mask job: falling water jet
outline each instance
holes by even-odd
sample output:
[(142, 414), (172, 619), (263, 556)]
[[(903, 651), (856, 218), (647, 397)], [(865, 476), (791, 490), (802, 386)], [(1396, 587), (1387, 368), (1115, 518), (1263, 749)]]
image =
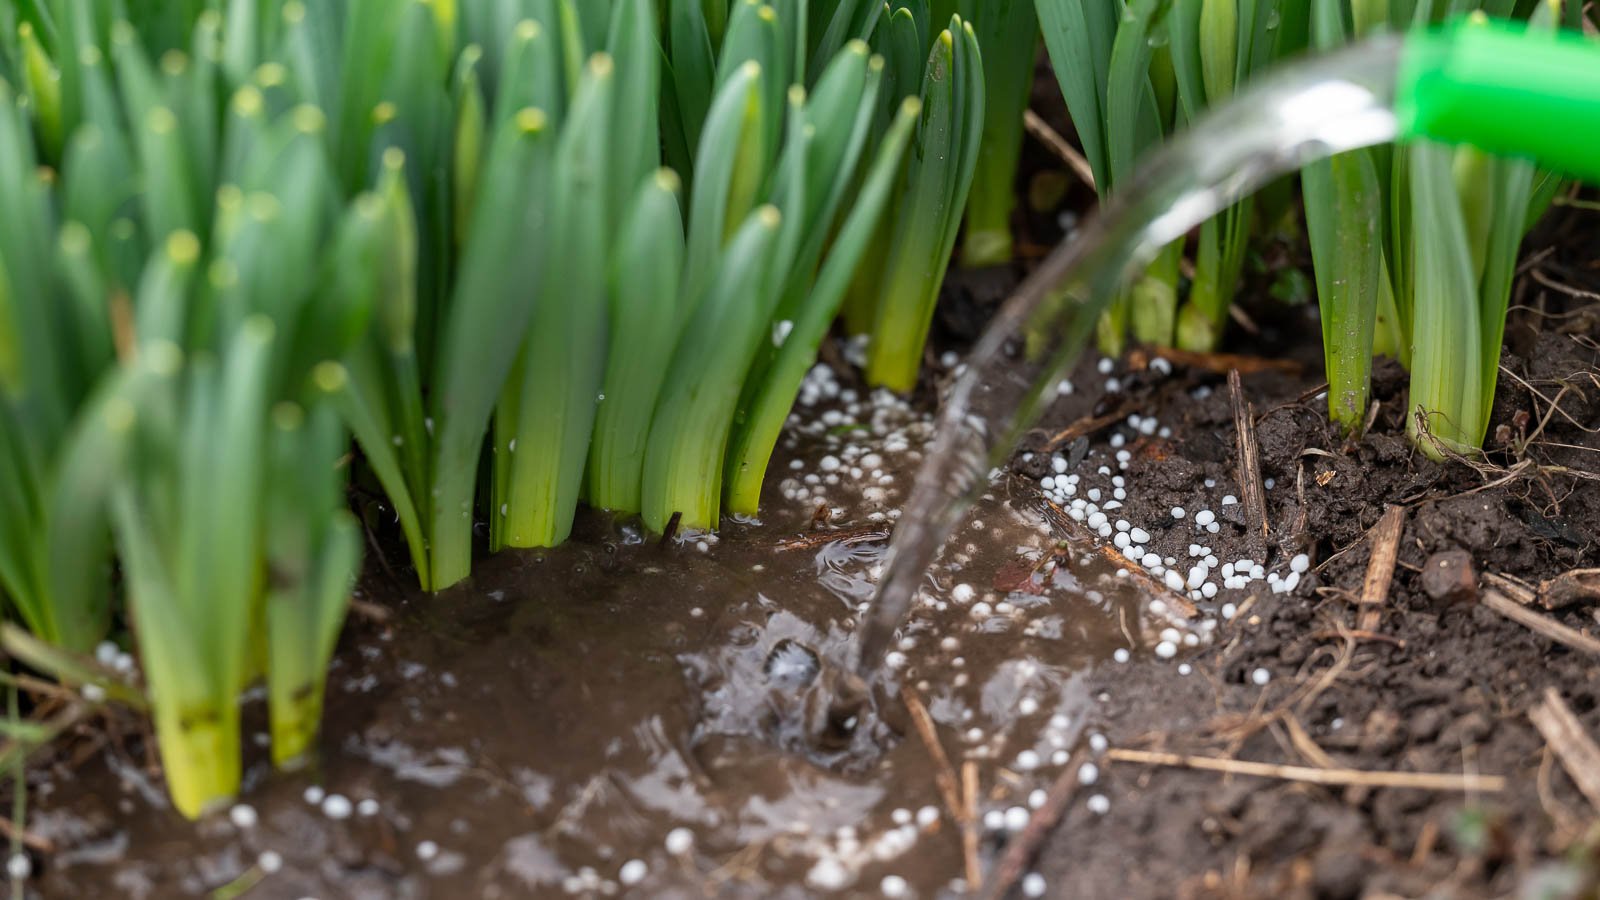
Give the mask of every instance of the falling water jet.
[[(943, 543), (987, 483), (990, 471), (1005, 464), (1022, 434), (1033, 425), (1063, 374), (1076, 360), (1104, 306), (1125, 280), (1153, 258), (1157, 251), (1272, 179), (1334, 154), (1390, 141), (1399, 132), (1393, 104), (1403, 42), (1388, 36), (1289, 67), (1213, 111), (1188, 132), (1151, 155), (1124, 191), (1044, 260), (1005, 305), (972, 352), (966, 368), (945, 397), (933, 448), (920, 470), (892, 542), (885, 575), (859, 632), (852, 669), (866, 683), (878, 679), (886, 650), (910, 608), (916, 590)], [(860, 704), (860, 691), (847, 691), (837, 699), (842, 709)]]

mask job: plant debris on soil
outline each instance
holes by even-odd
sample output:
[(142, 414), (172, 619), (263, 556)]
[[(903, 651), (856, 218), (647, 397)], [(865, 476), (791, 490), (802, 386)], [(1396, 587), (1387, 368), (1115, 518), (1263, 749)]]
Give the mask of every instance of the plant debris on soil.
[[(1473, 466), (1431, 463), (1404, 441), (1402, 380), (1397, 367), (1380, 367), (1374, 388), (1379, 405), (1372, 433), (1354, 445), (1328, 425), (1315, 378), (1263, 372), (1241, 379), (1255, 415), (1271, 552), (1310, 555), (1309, 577), (1290, 593), (1248, 590), (1212, 646), (1191, 661), (1198, 679), (1173, 679), (1168, 664), (1151, 659), (1093, 671), (1089, 690), (1110, 695), (1100, 720), (1113, 747), (1313, 769), (1458, 774), (1461, 788), (1320, 785), (1304, 777), (1267, 778), (1137, 762), (1134, 753), (1103, 769), (1109, 813), (1072, 809), (1042, 854), (1046, 878), (1066, 896), (1221, 897), (1506, 896), (1586, 897), (1596, 889), (1597, 815), (1530, 716), (1547, 690), (1558, 691), (1588, 735), (1600, 735), (1600, 655), (1558, 642), (1484, 603), (1499, 579), (1526, 586), (1530, 612), (1593, 640), (1600, 618), (1594, 597), (1554, 591), (1571, 602), (1539, 606), (1540, 586), (1593, 562), (1600, 542), (1600, 492), (1592, 477), (1600, 412), (1595, 348), (1570, 336), (1546, 334), (1528, 360), (1507, 356), (1498, 422), (1544, 421), (1552, 399), (1567, 390), (1543, 433)], [(1153, 383), (1137, 372), (1122, 380), (1172, 431), (1172, 438), (1147, 440), (1133, 456), (1128, 479), (1142, 488), (1127, 517), (1149, 521), (1169, 507), (1214, 504), (1223, 493), (1237, 493), (1233, 411), (1222, 377), (1193, 371), (1187, 379)], [(1207, 541), (1223, 559), (1259, 553), (1241, 503), (1218, 513), (1239, 526)], [(1477, 776), (1505, 779), (1487, 791)]]
[[(1001, 270), (953, 280), (940, 314), (944, 350), (923, 393), (908, 403), (854, 387), (850, 343), (831, 345), (808, 381), (769, 479), (762, 520), (648, 543), (634, 526), (588, 515), (566, 547), (485, 559), (466, 586), (435, 597), (417, 595), (393, 554), (370, 570), (332, 672), (320, 769), (277, 777), (256, 745), (239, 806), (191, 826), (167, 808), (150, 751), (130, 716), (108, 712), (30, 771), (25, 835), (36, 893), (45, 897), (421, 898), (632, 895), (658, 897), (944, 896), (1175, 897), (1592, 897), (1600, 887), (1600, 788), (1593, 775), (1600, 731), (1600, 440), (1600, 277), (1571, 211), (1534, 236), (1518, 289), (1487, 456), (1432, 463), (1405, 440), (1405, 376), (1393, 363), (1377, 367), (1370, 432), (1354, 441), (1327, 424), (1313, 310), (1279, 304), (1251, 310), (1252, 332), (1227, 357), (1136, 351), (1117, 363), (1090, 355), (1062, 386), (1056, 405), (945, 549), (889, 659), (893, 678), (870, 717), (839, 743), (793, 732), (872, 593), (896, 513), (930, 436), (934, 393), (1015, 275)], [(1069, 222), (1025, 212), (1028, 229), (1043, 244)]]

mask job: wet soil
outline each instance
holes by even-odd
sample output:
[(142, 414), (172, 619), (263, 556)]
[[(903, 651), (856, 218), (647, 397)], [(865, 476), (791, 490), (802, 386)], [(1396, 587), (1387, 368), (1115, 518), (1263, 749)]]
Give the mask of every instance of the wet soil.
[(240, 894), (255, 898), (600, 896), (797, 896), (903, 887), (907, 897), (960, 891), (964, 864), (950, 846), (957, 829), (935, 785), (940, 774), (908, 721), (902, 691), (915, 692), (945, 732), (953, 757), (983, 761), (983, 812), (1023, 816), (1063, 767), (1094, 707), (1083, 673), (1173, 623), (1141, 613), (1141, 593), (1090, 552), (1063, 550), (1025, 483), (1000, 480), (929, 580), (929, 590), (892, 653), (895, 678), (878, 696), (879, 707), (842, 746), (819, 746), (791, 727), (821, 664), (836, 665), (880, 570), (889, 524), (930, 432), (926, 412), (888, 397), (854, 398), (824, 367), (812, 381), (818, 402), (795, 419), (770, 481), (764, 522), (729, 522), (720, 535), (644, 542), (634, 526), (587, 513), (571, 543), (551, 552), (504, 554), (481, 561), (469, 584), (432, 598), (399, 586), (375, 564), (360, 599), (394, 611), (388, 622), (353, 619), (332, 669), (320, 771), (293, 776), (273, 775), (255, 736), (242, 809), (187, 824), (168, 809), (138, 741), (112, 746), (78, 769), (64, 762), (33, 772), (29, 828), (56, 846), (32, 884), (42, 897), (161, 897)]

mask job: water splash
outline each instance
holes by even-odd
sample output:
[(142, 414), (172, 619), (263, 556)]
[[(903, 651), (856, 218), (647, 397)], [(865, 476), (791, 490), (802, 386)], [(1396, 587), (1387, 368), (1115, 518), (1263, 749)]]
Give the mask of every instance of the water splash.
[(886, 574), (859, 633), (854, 669), (864, 678), (875, 675), (927, 569), (995, 467), (1005, 463), (1087, 341), (1105, 305), (1131, 274), (1138, 272), (1162, 248), (1269, 181), (1331, 155), (1394, 140), (1398, 126), (1392, 108), (1401, 49), (1400, 38), (1380, 38), (1280, 70), (1213, 111), (1182, 136), (1151, 155), (1127, 187), (1068, 242), (1057, 248), (1022, 284), (981, 339), (944, 402), (934, 446), (921, 469), (893, 539)]

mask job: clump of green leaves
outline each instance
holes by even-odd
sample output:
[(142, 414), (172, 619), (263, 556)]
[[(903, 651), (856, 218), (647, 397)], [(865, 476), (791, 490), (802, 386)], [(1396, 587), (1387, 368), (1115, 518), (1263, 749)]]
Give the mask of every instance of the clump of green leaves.
[[(108, 6), (51, 0), (0, 10), (0, 514), (0, 588), (39, 637), (81, 652), (103, 637), (121, 612), (108, 577), (115, 548), (175, 804), (194, 817), (238, 788), (238, 694), (250, 682), (266, 680), (275, 762), (298, 766), (314, 749), (326, 672), (360, 555), (339, 465), (353, 433), (359, 482), (379, 485), (400, 524), (423, 588), (441, 590), (469, 574), (475, 521), (489, 520), (490, 547), (551, 545), (565, 539), (579, 501), (643, 518), (652, 529), (716, 527), (723, 505), (752, 512), (779, 427), (889, 208), (938, 213), (914, 238), (888, 234), (908, 297), (929, 302), (953, 243), (971, 167), (936, 166), (941, 146), (970, 158), (981, 117), (981, 69), (971, 30), (960, 20), (932, 39), (926, 16), (864, 0), (814, 5), (711, 0), (443, 2), (232, 0), (224, 10), (176, 5)], [(931, 248), (938, 265), (911, 273), (914, 254)]]
[[(930, 14), (926, 0), (896, 6), (873, 42), (884, 59), (893, 93), (904, 93), (909, 85), (921, 85), (922, 118), (889, 215), (872, 238), (866, 262), (852, 287), (845, 314), (851, 332), (868, 335), (866, 377), (869, 384), (907, 393), (915, 386), (937, 298), (954, 249), (976, 166), (986, 112), (982, 58), (972, 26), (957, 16), (930, 40)], [(931, 56), (922, 48), (932, 45)]]
[(1022, 146), (1024, 113), (1030, 100), (1033, 86), (1039, 29), (1032, 0), (966, 0), (958, 5), (963, 18), (972, 24), (983, 56), (985, 111), (982, 137), (967, 205), (960, 261), (966, 267), (1006, 265), (1012, 261), (1014, 244), (1010, 221), (1018, 196), (1016, 181)]
[[(1304, 15), (1297, 5), (1276, 0), (1206, 0), (1187, 4), (1156, 0), (1036, 0), (1041, 30), (1101, 197), (1112, 196), (1149, 148), (1195, 119), (1209, 106), (1224, 100), (1255, 73), (1304, 45)], [(1193, 245), (1193, 275), (1185, 297), (1179, 287), (1186, 240), (1168, 246), (1109, 308), (1098, 328), (1100, 348), (1109, 355), (1120, 354), (1129, 331), (1138, 342), (1202, 351), (1213, 350), (1219, 344), (1251, 236), (1254, 202), (1247, 199), (1201, 227)]]
[[(1520, 241), (1552, 199), (1559, 182), (1521, 161), (1493, 159), (1478, 150), (1421, 144), (1350, 152), (1309, 167), (1303, 175), (1305, 207), (1322, 316), (1331, 418), (1355, 434), (1366, 420), (1373, 355), (1393, 355), (1412, 371), (1407, 429), (1424, 452), (1438, 459), (1447, 453), (1475, 453), (1484, 440), (1497, 379), (1504, 324)], [(1312, 3), (1311, 36), (1316, 47), (1330, 48), (1375, 30), (1424, 26), (1461, 7), (1446, 10), (1429, 3), (1351, 3), (1338, 0)], [(1516, 5), (1507, 1), (1470, 5), (1498, 18), (1514, 14)], [(1534, 27), (1554, 27), (1556, 7), (1540, 6)]]
[[(319, 725), (323, 682), (360, 554), (336, 465), (349, 440), (326, 394), (309, 377), (315, 363), (339, 356), (366, 327), (374, 289), (360, 274), (371, 230), (361, 204), (345, 204), (325, 142), (327, 118), (319, 108), (283, 94), (286, 67), (263, 62), (226, 104), (224, 59), (230, 36), (216, 12), (196, 15), (185, 43), (161, 26), (145, 34), (131, 22), (85, 4), (38, 4), (17, 30), (26, 74), (24, 94), (0, 85), (0, 141), (7, 143), (9, 209), (1, 211), (0, 344), (12, 349), (2, 405), (8, 421), (5, 465), (17, 468), (20, 506), (0, 511), (0, 536), (26, 565), (0, 573), (0, 588), (19, 601), (25, 623), (44, 639), (80, 653), (105, 636), (115, 616), (107, 568), (114, 539), (168, 780), (177, 809), (193, 817), (234, 795), (239, 777), (238, 696), (246, 684), (266, 676), (276, 761), (286, 766), (305, 760)], [(293, 33), (305, 8), (286, 3), (282, 23)], [(27, 225), (32, 246), (19, 244), (16, 228)]]

